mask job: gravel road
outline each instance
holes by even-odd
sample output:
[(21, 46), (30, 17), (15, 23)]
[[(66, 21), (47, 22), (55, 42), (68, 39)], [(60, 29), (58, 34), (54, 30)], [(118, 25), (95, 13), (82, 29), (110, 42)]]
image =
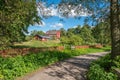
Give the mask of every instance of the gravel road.
[(39, 70), (32, 74), (26, 76), (18, 80), (87, 80), (86, 78), (86, 74), (89, 68), (90, 64), (92, 61), (97, 59), (102, 56), (103, 56), (109, 52), (102, 52), (100, 53), (93, 53), (85, 55), (83, 55), (72, 58), (56, 63), (41, 70)]

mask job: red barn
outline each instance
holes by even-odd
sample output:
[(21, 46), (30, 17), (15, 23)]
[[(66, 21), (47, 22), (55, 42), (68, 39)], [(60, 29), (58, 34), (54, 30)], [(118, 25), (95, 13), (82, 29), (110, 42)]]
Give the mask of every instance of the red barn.
[(48, 36), (56, 39), (60, 39), (60, 31), (54, 30), (50, 30), (52, 31), (47, 31), (46, 34)]
[(35, 35), (34, 38), (36, 40), (46, 41), (51, 38), (47, 36), (37, 35)]

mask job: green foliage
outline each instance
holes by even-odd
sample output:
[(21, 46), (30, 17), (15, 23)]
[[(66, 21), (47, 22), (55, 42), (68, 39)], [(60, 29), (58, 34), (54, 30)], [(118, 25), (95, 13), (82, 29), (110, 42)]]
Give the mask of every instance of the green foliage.
[(111, 43), (110, 34), (110, 24), (107, 22), (102, 22), (100, 23), (94, 27), (92, 29), (92, 33), (96, 41), (96, 43), (104, 44), (107, 45), (105, 44), (110, 44)]
[[(71, 45), (77, 45), (86, 44), (90, 44), (90, 45), (95, 43), (95, 40), (92, 34), (92, 31), (89, 25), (85, 24), (82, 28), (79, 24), (76, 28), (69, 28), (67, 31), (65, 36), (62, 36), (62, 40), (61, 38), (62, 43), (68, 44)], [(65, 40), (66, 40), (66, 41), (65, 42)]]
[(99, 66), (101, 65), (96, 64), (92, 64), (92, 66), (90, 68), (88, 75), (88, 79), (91, 80), (117, 80), (117, 76), (114, 74), (110, 72), (105, 72), (105, 70), (101, 67)]
[(70, 43), (72, 45), (81, 45), (83, 43), (83, 39), (78, 35), (71, 35), (70, 39), (69, 37)]
[(81, 26), (79, 25), (75, 28), (75, 32), (73, 33), (77, 34), (80, 34), (81, 30)]
[(25, 33), (27, 33), (27, 29), (30, 24), (32, 25), (36, 22), (39, 22), (40, 18), (37, 15), (36, 4), (36, 0), (32, 0), (28, 1), (29, 0), (25, 1), (27, 0), (0, 0), (0, 44), (3, 48), (4, 47), (11, 45), (11, 43), (16, 42), (20, 42), (24, 40), (25, 38)]
[(119, 68), (120, 70), (120, 56), (116, 56), (116, 57), (113, 61), (114, 67)]
[(65, 36), (64, 36), (60, 38), (61, 43), (64, 44), (69, 44), (69, 38)]
[(100, 52), (104, 50), (96, 49), (80, 49), (78, 50), (72, 50), (56, 51), (51, 51), (41, 52), (34, 54), (36, 53), (31, 54), (33, 53), (23, 56), (10, 57), (6, 58), (0, 57), (0, 79), (7, 80), (13, 80), (17, 77), (24, 75), (26, 75), (24, 74), (32, 71), (41, 67), (48, 66), (46, 65), (52, 64), (58, 61), (68, 58), (75, 56), (76, 56), (89, 53), (90, 52), (97, 52), (101, 51)]
[(109, 70), (110, 69), (112, 64), (111, 65), (112, 61), (110, 55), (105, 55), (107, 56), (100, 58), (102, 59), (98, 59), (95, 63), (99, 64), (99, 65), (105, 69)]
[(25, 41), (29, 41), (33, 39), (34, 38), (29, 35), (26, 35), (25, 40)]
[(16, 76), (17, 77), (23, 75), (28, 72), (33, 71), (33, 70), (43, 66), (46, 66), (47, 65), (63, 59), (70, 57), (70, 56), (63, 52), (59, 52), (57, 51), (51, 52), (47, 51), (47, 52), (36, 54), (31, 54), (24, 56), (19, 56), (11, 58), (0, 58), (1, 66), (0, 64), (1, 78), (3, 78), (5, 80), (14, 80)]
[(46, 34), (42, 31), (37, 31), (35, 30), (31, 32), (30, 36), (32, 36), (32, 37), (36, 35), (44, 35)]
[[(75, 45), (84, 44), (91, 45), (97, 43), (107, 45), (105, 44), (110, 44), (111, 40), (110, 39), (110, 26), (108, 22), (107, 22), (102, 23), (104, 22), (100, 23), (94, 27), (92, 28), (90, 28), (92, 27), (86, 24), (82, 27), (79, 25), (75, 28), (70, 28), (66, 31), (63, 29), (61, 29), (62, 37), (61, 42), (67, 44), (65, 43), (70, 44), (68, 43)], [(82, 43), (79, 43), (80, 42)]]
[(63, 28), (61, 28), (60, 31), (61, 35), (60, 33), (61, 37), (66, 36), (66, 30)]
[(81, 30), (80, 34), (84, 42), (84, 44), (91, 44), (95, 43), (95, 40), (93, 36), (92, 37), (92, 32), (90, 28), (90, 26), (84, 25), (81, 29)]
[(110, 55), (105, 55), (107, 56), (103, 57), (96, 61), (92, 63), (90, 69), (88, 73), (88, 79), (91, 80), (117, 80), (117, 75), (116, 75), (112, 73), (111, 68), (113, 65), (112, 61), (110, 57)]
[(61, 42), (62, 44), (75, 45), (81, 45), (83, 41), (81, 37), (78, 35), (71, 34), (71, 36), (67, 37), (65, 36), (61, 38)]

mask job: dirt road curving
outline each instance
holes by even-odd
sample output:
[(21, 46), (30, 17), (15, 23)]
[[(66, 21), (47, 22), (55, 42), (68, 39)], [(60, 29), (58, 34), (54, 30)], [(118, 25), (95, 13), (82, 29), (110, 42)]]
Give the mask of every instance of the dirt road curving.
[(109, 52), (102, 52), (100, 53), (93, 53), (85, 55), (79, 56), (65, 60), (57, 63), (46, 68), (42, 70), (40, 70), (35, 73), (31, 75), (26, 76), (20, 80), (86, 80), (86, 74), (90, 65), (90, 63), (94, 60), (98, 59), (99, 57), (103, 56)]

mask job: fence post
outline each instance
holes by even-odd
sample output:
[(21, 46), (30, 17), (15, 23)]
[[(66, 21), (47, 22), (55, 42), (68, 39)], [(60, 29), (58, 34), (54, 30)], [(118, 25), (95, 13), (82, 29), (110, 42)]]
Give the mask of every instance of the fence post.
[(71, 45), (71, 50), (74, 50), (75, 48), (75, 46)]

